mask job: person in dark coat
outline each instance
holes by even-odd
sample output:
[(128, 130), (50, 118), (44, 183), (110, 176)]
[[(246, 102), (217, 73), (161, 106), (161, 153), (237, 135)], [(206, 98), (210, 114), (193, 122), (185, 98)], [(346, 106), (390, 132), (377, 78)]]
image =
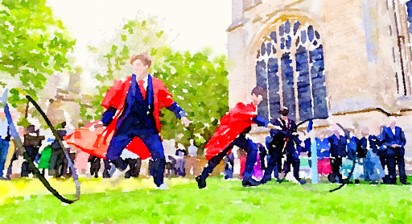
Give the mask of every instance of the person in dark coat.
[(103, 163), (104, 165), (102, 177), (105, 178), (109, 178), (112, 176), (110, 175), (111, 167), (110, 163), (107, 159), (103, 159)]
[[(386, 162), (387, 149), (386, 145), (383, 144), (384, 132), (384, 131), (386, 127), (385, 125), (381, 125), (380, 128), (380, 132), (378, 136), (377, 134), (377, 137), (381, 144), (379, 145), (378, 149), (378, 153), (377, 153), (381, 162), (382, 167), (384, 170), (388, 167), (386, 167), (387, 161)], [(385, 178), (383, 178), (383, 182), (385, 182)]]
[(176, 176), (175, 168), (176, 160), (173, 156), (169, 155), (168, 156), (168, 161), (166, 162), (165, 169), (165, 175), (167, 178), (171, 178), (172, 176)]
[(383, 140), (382, 138), (383, 143), (387, 148), (387, 157), (389, 157), (389, 154), (394, 154), (396, 162), (389, 158), (387, 158), (387, 163), (389, 174), (389, 184), (396, 184), (396, 169), (395, 165), (398, 164), (398, 169), (400, 182), (405, 185), (410, 184), (407, 180), (407, 176), (405, 170), (405, 163), (404, 159), (405, 155), (405, 148), (406, 140), (404, 132), (399, 126), (396, 126), (396, 121), (392, 120), (389, 126), (384, 129), (383, 136)]
[(340, 134), (336, 126), (335, 128), (332, 135), (328, 137), (329, 143), (330, 143), (330, 147), (331, 159), (330, 157), (332, 172), (328, 177), (328, 178), (331, 182), (335, 182), (342, 183), (343, 179), (342, 178), (342, 174), (340, 173), (340, 169), (342, 165), (342, 159), (346, 157), (347, 156), (347, 152), (346, 148), (348, 143), (348, 137), (344, 136)]
[[(361, 179), (365, 178), (364, 177), (364, 173), (363, 166), (364, 162), (363, 159), (366, 154), (366, 152), (364, 156), (360, 149), (360, 142), (359, 138), (355, 135), (355, 129), (349, 129), (349, 134), (347, 137), (348, 141), (346, 153), (347, 151), (347, 155), (345, 161), (344, 159), (340, 171), (340, 173), (347, 177), (348, 178), (353, 166), (353, 171), (349, 181), (349, 183), (353, 183), (353, 179), (355, 183), (355, 184), (359, 184)], [(360, 155), (361, 157), (358, 156)]]
[(90, 155), (88, 159), (88, 161), (90, 164), (90, 174), (96, 178), (98, 178), (98, 173), (100, 169), (101, 165), (101, 159), (95, 156), (91, 155)]
[(266, 139), (266, 145), (268, 150), (267, 161), (267, 165), (266, 165), (264, 174), (261, 180), (262, 185), (263, 184), (271, 180), (272, 178), (272, 173), (274, 173), (275, 179), (276, 177), (279, 183), (280, 181), (279, 177), (279, 173), (281, 173), (282, 169), (282, 162), (283, 154), (284, 140), (285, 136), (283, 132), (279, 131), (271, 131), (269, 136)]
[(234, 166), (234, 155), (232, 151), (231, 153), (227, 154), (224, 158), (224, 179), (229, 179), (233, 178)]
[(278, 110), (280, 117), (271, 122), (275, 127), (280, 127), (281, 130), (271, 130), (270, 134), (273, 140), (269, 146), (270, 160), (268, 163), (267, 172), (265, 171), (264, 176), (260, 182), (265, 183), (271, 179), (271, 174), (274, 166), (279, 164), (282, 154), (286, 155), (286, 159), (284, 163), (283, 172), (285, 176), (290, 171), (290, 167), (293, 166), (293, 174), (295, 178), (299, 183), (304, 184), (307, 182), (299, 177), (300, 161), (299, 157), (301, 150), (304, 145), (298, 136), (297, 127), (295, 121), (289, 118), (288, 115), (289, 111), (287, 107), (283, 107)]
[(377, 154), (379, 150), (379, 146), (381, 145), (381, 141), (379, 141), (378, 137), (374, 135), (370, 135), (369, 132), (369, 128), (365, 127), (364, 127), (361, 132), (362, 137), (360, 140), (360, 147), (367, 150), (364, 166), (365, 180), (370, 181), (371, 181), (371, 184), (377, 184), (379, 180), (385, 176), (381, 163)]
[[(52, 154), (50, 160), (50, 171), (49, 173), (54, 175), (54, 177), (58, 178), (64, 176), (62, 175), (66, 174), (67, 166), (63, 166), (66, 159), (65, 154), (63, 150), (67, 150), (66, 149), (62, 149), (58, 140), (56, 138), (52, 143), (51, 145), (52, 149)], [(57, 134), (62, 141), (63, 141), (64, 137), (67, 133), (68, 132), (64, 129), (66, 125), (66, 122), (62, 122), (60, 125), (59, 129), (56, 130)]]
[(100, 169), (101, 165), (101, 159), (95, 156), (91, 155), (90, 155), (88, 159), (88, 161), (90, 164), (90, 174), (96, 178), (98, 178), (98, 173)]
[(175, 153), (176, 161), (175, 168), (176, 176), (180, 176), (184, 177), (186, 175), (185, 166), (185, 158), (187, 154), (186, 150), (182, 149), (176, 142), (176, 149)]
[[(36, 130), (34, 125), (30, 125), (26, 128), (26, 132), (24, 135), (24, 140), (23, 144), (28, 155), (31, 160), (31, 161), (35, 161), (36, 158), (39, 152), (39, 148), (41, 147), (42, 142), (45, 138), (46, 137), (40, 135), (38, 129)], [(28, 177), (28, 175), (32, 173), (34, 174), (32, 169), (30, 168), (29, 163), (29, 162), (25, 160), (22, 164), (21, 175), (23, 177)]]

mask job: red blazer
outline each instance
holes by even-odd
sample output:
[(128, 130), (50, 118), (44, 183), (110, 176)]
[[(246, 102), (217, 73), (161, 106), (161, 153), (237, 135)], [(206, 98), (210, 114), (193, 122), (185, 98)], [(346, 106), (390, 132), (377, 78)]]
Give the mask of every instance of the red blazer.
[(257, 116), (257, 110), (256, 106), (252, 103), (245, 104), (240, 102), (225, 115), (220, 119), (220, 123), (212, 137), (208, 142), (205, 147), (205, 156), (207, 160), (209, 160), (224, 150), (233, 140), (237, 138), (239, 134), (243, 132), (246, 128), (250, 127), (254, 122), (252, 119)]
[[(107, 92), (104, 99), (101, 104), (106, 109), (110, 107), (116, 108), (117, 110), (112, 122), (106, 127), (94, 128), (94, 126), (98, 121), (93, 122), (81, 128), (77, 129), (70, 135), (65, 138), (67, 143), (76, 147), (83, 151), (101, 158), (105, 158), (108, 146), (112, 137), (115, 132), (116, 124), (120, 115), (122, 114), (127, 93), (130, 87), (132, 76), (128, 76), (125, 80), (117, 80), (111, 88)], [(167, 90), (162, 81), (156, 78), (152, 77), (154, 100), (154, 108), (153, 115), (156, 122), (157, 129), (160, 133), (161, 128), (160, 119), (160, 109), (172, 105), (174, 101), (171, 94)], [(141, 139), (135, 137), (126, 148), (130, 151), (136, 153), (142, 160), (151, 156), (149, 151)]]

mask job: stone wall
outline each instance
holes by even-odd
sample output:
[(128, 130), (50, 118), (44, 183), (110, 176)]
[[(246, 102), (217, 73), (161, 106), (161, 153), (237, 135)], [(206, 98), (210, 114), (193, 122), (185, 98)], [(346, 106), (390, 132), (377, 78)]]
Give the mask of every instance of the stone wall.
[[(228, 28), (229, 90), (229, 106), (233, 107), (237, 102), (247, 100), (251, 90), (256, 83), (256, 75), (255, 66), (257, 52), (265, 36), (275, 29), (274, 25), (281, 21), (292, 19), (311, 24), (320, 33), (324, 52), (324, 56), (327, 98), (329, 114), (329, 119), (321, 124), (322, 127), (328, 127), (336, 122), (348, 127), (357, 127), (368, 126), (372, 133), (378, 133), (380, 124), (389, 124), (390, 117), (396, 117), (398, 125), (404, 129), (407, 138), (406, 153), (407, 159), (412, 163), (412, 104), (411, 77), (410, 39), (407, 28), (406, 13), (404, 2), (387, 0), (380, 1), (366, 0), (297, 0), (279, 1), (275, 0), (259, 1), (247, 1), (247, 8), (242, 4), (246, 1), (233, 1), (232, 23)], [(257, 139), (264, 140), (261, 129), (257, 129), (254, 134)]]

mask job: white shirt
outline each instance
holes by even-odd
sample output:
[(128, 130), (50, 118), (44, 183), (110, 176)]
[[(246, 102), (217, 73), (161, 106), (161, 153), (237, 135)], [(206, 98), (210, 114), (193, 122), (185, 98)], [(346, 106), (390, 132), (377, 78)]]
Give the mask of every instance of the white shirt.
[(369, 135), (366, 135), (365, 137), (367, 144), (366, 145), (367, 150), (368, 149), (372, 148), (370, 146)]
[[(148, 82), (148, 76), (147, 76), (143, 79), (142, 80), (144, 81), (143, 85), (145, 89), (146, 90), (147, 90)], [(139, 80), (140, 81), (136, 75), (136, 83), (139, 84)]]
[(7, 119), (0, 119), (0, 135), (3, 140), (6, 136), (7, 137), (8, 126)]
[(197, 156), (197, 147), (191, 144), (188, 148), (188, 152), (189, 156), (193, 157)]
[(122, 152), (121, 156), (120, 157), (124, 159), (130, 158), (131, 159), (137, 159), (138, 157), (136, 154), (126, 149), (125, 148)]

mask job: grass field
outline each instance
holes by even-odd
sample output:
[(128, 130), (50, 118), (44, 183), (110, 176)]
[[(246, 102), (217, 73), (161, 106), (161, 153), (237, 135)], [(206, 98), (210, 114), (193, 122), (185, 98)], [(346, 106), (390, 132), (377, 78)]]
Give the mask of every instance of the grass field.
[[(208, 186), (206, 189), (198, 190), (195, 180), (180, 178), (167, 179), (166, 183), (170, 186), (170, 190), (157, 190), (153, 188), (152, 179), (143, 179), (125, 180), (116, 185), (112, 185), (108, 179), (81, 179), (82, 199), (70, 205), (63, 204), (47, 192), (37, 179), (25, 179), (0, 182), (0, 223), (412, 223), (412, 192), (411, 186), (394, 185), (382, 185), (372, 186), (366, 183), (358, 185), (349, 185), (333, 193), (327, 192), (339, 185), (325, 183), (314, 185), (308, 184), (304, 187), (291, 182), (286, 182), (279, 184), (273, 182), (254, 188), (243, 188), (239, 180), (228, 181), (215, 177), (207, 179)], [(71, 180), (60, 181), (52, 180), (52, 185), (66, 196), (73, 199), (74, 185)]]

